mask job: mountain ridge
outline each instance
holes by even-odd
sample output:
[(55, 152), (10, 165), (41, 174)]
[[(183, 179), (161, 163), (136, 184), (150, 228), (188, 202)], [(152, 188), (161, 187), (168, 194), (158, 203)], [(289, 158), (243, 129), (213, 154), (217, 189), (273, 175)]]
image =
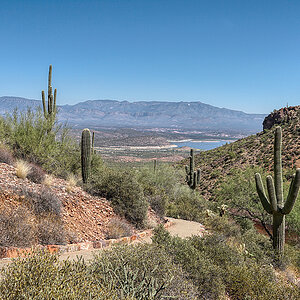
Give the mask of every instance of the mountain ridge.
[[(88, 100), (72, 105), (68, 104), (64, 105), (58, 105), (59, 113), (58, 117), (60, 121), (65, 121), (74, 126), (100, 126), (131, 127), (151, 128), (155, 127), (162, 128), (172, 128), (196, 130), (215, 130), (239, 132), (246, 134), (253, 133), (259, 131), (265, 114), (250, 114), (240, 111), (217, 107), (198, 101), (192, 102), (184, 101), (176, 102), (154, 101), (136, 101), (134, 102), (105, 99), (107, 100)], [(2, 96), (0, 99), (0, 114), (11, 113), (16, 106), (20, 110), (26, 110), (27, 107), (36, 107), (41, 106), (41, 101), (19, 97), (7, 96)]]

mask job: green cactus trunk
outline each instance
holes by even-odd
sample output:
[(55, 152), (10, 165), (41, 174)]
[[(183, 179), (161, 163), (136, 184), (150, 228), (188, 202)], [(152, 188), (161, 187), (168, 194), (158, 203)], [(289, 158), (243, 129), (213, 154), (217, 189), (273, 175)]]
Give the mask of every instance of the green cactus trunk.
[(284, 253), (285, 233), (285, 215), (284, 215), (280, 213), (274, 213), (273, 216), (273, 249), (274, 247), (276, 253), (280, 256)]
[(192, 148), (190, 151), (190, 158), (189, 156), (190, 162), (189, 167), (187, 166), (185, 166), (186, 174), (186, 181), (190, 188), (194, 190), (195, 188), (196, 190), (196, 186), (199, 185), (200, 181), (200, 176), (201, 172), (200, 169), (197, 169), (197, 171), (193, 170), (195, 169), (194, 164), (194, 151)]
[(56, 103), (57, 89), (54, 90), (54, 95), (53, 95), (51, 83), (52, 83), (52, 65), (49, 66), (48, 83), (48, 91), (47, 100), (48, 102), (46, 106), (45, 93), (46, 92), (42, 91), (42, 103), (44, 116), (47, 121), (48, 121), (49, 125), (49, 129), (47, 130), (48, 132), (52, 130), (55, 121), (56, 113)]
[(93, 130), (92, 137), (92, 154), (95, 154), (94, 145), (95, 136), (95, 132)]
[(297, 169), (290, 186), (290, 187), (288, 196), (284, 204), (283, 193), (282, 164), (281, 150), (282, 148), (282, 132), (281, 127), (277, 127), (275, 131), (274, 154), (274, 182), (272, 176), (267, 176), (267, 187), (269, 199), (267, 197), (263, 186), (261, 177), (259, 173), (255, 174), (257, 192), (264, 208), (268, 213), (273, 215), (273, 245), (276, 255), (280, 257), (284, 254), (285, 232), (285, 215), (290, 213), (294, 205), (298, 195), (300, 186), (300, 169)]
[(89, 129), (85, 129), (82, 131), (81, 144), (81, 161), (82, 173), (82, 177), (83, 183), (87, 183), (90, 174), (91, 162), (91, 134)]

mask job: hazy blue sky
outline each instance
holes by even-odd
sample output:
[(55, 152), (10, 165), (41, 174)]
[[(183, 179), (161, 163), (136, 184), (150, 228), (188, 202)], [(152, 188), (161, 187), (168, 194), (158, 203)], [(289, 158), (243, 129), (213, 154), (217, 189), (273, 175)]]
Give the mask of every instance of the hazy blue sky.
[(53, 86), (58, 89), (58, 104), (73, 103), (90, 99), (193, 101), (201, 101), (213, 105), (251, 112), (267, 113), (284, 105), (300, 105), (300, 0), (281, 1), (271, 0), (204, 1), (198, 0), (137, 0), (59, 1), (1, 0), (0, 11), (0, 96), (9, 95), (40, 99), (40, 91), (47, 88), (48, 64), (53, 64)]

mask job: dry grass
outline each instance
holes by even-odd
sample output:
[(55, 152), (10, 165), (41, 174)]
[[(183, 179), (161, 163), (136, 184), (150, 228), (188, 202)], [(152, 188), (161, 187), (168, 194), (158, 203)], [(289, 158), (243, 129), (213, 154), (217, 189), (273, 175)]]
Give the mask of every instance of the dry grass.
[(51, 187), (53, 184), (54, 179), (52, 175), (46, 174), (44, 180), (43, 179), (43, 184), (46, 186)]
[(41, 167), (35, 164), (30, 164), (31, 168), (29, 173), (27, 177), (30, 180), (35, 183), (41, 184), (42, 183), (43, 183), (46, 174), (45, 173)]
[(25, 161), (21, 160), (17, 160), (16, 163), (16, 173), (17, 177), (24, 179), (26, 178), (29, 173), (31, 169), (31, 166)]
[(129, 223), (124, 220), (116, 219), (118, 218), (114, 218), (112, 219), (111, 219), (107, 227), (107, 229), (106, 238), (111, 239), (115, 239), (123, 237), (132, 235), (133, 232), (132, 227)]
[(70, 174), (67, 179), (67, 180), (66, 190), (69, 194), (77, 184), (78, 180), (76, 176), (74, 174)]

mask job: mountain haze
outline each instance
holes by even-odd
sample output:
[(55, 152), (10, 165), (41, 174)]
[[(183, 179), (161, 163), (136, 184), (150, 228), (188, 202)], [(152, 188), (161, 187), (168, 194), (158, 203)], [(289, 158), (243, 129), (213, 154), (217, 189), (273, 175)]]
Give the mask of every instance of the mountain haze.
[[(249, 114), (239, 111), (216, 107), (200, 102), (173, 102), (151, 101), (142, 101), (134, 102), (110, 100), (89, 100), (72, 105), (65, 105), (59, 106), (59, 121), (68, 121), (69, 125), (86, 126), (130, 127), (137, 127), (146, 128), (150, 127), (187, 129), (192, 130), (206, 130), (229, 131), (243, 133), (253, 133), (259, 131), (265, 115), (261, 114)], [(41, 101), (15, 97), (0, 97), (0, 114), (11, 113), (16, 106), (20, 110), (24, 110), (28, 107), (36, 107), (41, 105)]]

